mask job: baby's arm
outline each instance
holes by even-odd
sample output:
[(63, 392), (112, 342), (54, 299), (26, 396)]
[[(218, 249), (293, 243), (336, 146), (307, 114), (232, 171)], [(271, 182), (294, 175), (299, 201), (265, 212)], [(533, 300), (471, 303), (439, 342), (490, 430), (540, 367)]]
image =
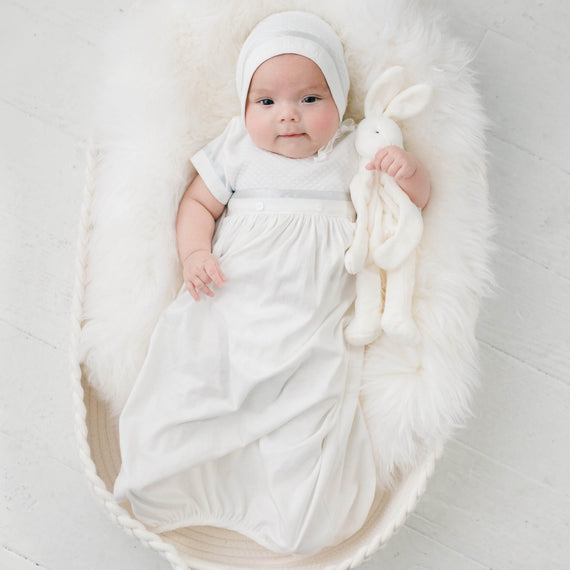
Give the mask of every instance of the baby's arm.
[(201, 177), (197, 175), (187, 188), (179, 206), (176, 222), (176, 232), (178, 255), (183, 268), (183, 275), (184, 281), (191, 295), (196, 301), (200, 300), (199, 292), (211, 297), (215, 294), (207, 285), (212, 282), (221, 287), (226, 280), (217, 261), (211, 252), (211, 244), (216, 220), (222, 213), (224, 205), (211, 194)]
[(408, 152), (397, 146), (387, 146), (378, 150), (372, 162), (365, 167), (370, 170), (374, 169), (383, 171), (395, 178), (399, 185), (406, 193), (414, 204), (420, 208), (425, 207), (429, 200), (431, 188), (428, 172), (424, 165), (412, 153)]

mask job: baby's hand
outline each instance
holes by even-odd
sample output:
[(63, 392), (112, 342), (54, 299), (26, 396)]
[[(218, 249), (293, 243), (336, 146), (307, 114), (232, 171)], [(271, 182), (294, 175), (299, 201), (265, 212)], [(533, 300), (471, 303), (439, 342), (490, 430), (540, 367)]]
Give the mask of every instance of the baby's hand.
[(379, 149), (376, 154), (372, 162), (366, 165), (366, 169), (371, 170), (380, 170), (395, 178), (396, 181), (404, 179), (410, 178), (415, 174), (418, 167), (418, 162), (414, 155), (397, 146), (391, 145)]
[(204, 250), (197, 250), (188, 255), (183, 262), (183, 275), (184, 281), (189, 292), (196, 301), (200, 301), (200, 293), (213, 297), (214, 293), (207, 285), (213, 282), (219, 287), (222, 287), (226, 279), (222, 272), (216, 259), (211, 252)]

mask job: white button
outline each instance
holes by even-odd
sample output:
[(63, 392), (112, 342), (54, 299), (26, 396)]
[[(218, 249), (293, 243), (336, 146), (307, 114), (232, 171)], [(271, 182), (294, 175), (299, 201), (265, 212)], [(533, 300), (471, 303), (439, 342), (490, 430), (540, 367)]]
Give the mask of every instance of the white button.
[(263, 210), (264, 206), (265, 205), (261, 202), (257, 202), (255, 208), (256, 206), (256, 210), (259, 211)]

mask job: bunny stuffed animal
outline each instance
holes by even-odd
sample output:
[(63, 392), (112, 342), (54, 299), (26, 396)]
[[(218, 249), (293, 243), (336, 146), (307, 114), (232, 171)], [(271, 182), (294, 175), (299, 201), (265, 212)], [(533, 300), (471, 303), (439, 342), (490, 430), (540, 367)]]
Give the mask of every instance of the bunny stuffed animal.
[[(404, 80), (403, 67), (392, 67), (385, 71), (373, 84), (365, 99), (365, 117), (357, 127), (355, 143), (360, 159), (359, 168), (350, 185), (350, 193), (357, 215), (354, 242), (345, 255), (345, 265), (348, 272), (356, 275), (356, 292), (355, 315), (345, 330), (345, 337), (352, 345), (366, 345), (375, 340), (383, 330), (388, 336), (401, 343), (416, 344), (419, 340), (419, 332), (412, 317), (412, 303), (415, 275), (415, 250), (421, 238), (423, 227), (422, 214), (392, 177), (385, 173), (365, 168), (379, 148), (389, 145), (403, 146), (402, 132), (395, 121), (413, 117), (425, 108), (431, 96), (431, 87), (425, 84), (413, 86), (402, 91)], [(385, 273), (385, 292), (382, 300), (382, 269)]]

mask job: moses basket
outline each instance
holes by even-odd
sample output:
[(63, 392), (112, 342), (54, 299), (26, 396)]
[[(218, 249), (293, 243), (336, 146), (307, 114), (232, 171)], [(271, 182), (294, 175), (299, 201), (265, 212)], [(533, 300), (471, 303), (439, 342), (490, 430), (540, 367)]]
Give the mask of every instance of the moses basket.
[[(117, 15), (117, 27), (110, 30), (102, 60), (99, 109), (95, 115), (93, 140), (89, 150), (86, 186), (79, 236), (77, 282), (73, 312), (72, 381), (77, 433), (81, 458), (91, 489), (114, 521), (145, 544), (163, 554), (175, 569), (285, 569), (354, 568), (389, 540), (417, 504), (446, 441), (468, 413), (470, 397), (477, 380), (477, 348), (474, 331), (480, 303), (489, 282), (488, 259), (490, 224), (485, 167), (484, 116), (469, 67), (470, 53), (461, 43), (442, 33), (442, 20), (422, 3), (409, 0), (297, 1), (230, 0), (206, 2), (170, 0), (138, 5)], [(290, 9), (311, 10), (330, 24), (342, 39), (352, 82), (346, 117), (361, 120), (365, 92), (382, 70), (393, 65), (403, 65), (410, 84), (424, 82), (433, 86), (433, 98), (428, 110), (403, 124), (405, 144), (429, 169), (432, 185), (431, 201), (423, 213), (424, 233), (418, 252), (414, 313), (422, 339), (417, 348), (402, 348), (384, 335), (366, 349), (361, 402), (375, 448), (380, 479), (390, 483), (377, 495), (366, 524), (347, 541), (308, 557), (277, 554), (232, 531), (210, 527), (186, 527), (157, 536), (134, 518), (128, 506), (117, 504), (111, 491), (121, 463), (118, 442), (118, 416), (144, 359), (151, 333), (162, 310), (174, 299), (182, 283), (176, 252), (174, 224), (178, 203), (194, 172), (188, 157), (221, 132), (231, 117), (240, 113), (234, 85), (234, 68), (241, 45), (255, 24), (270, 13)]]

